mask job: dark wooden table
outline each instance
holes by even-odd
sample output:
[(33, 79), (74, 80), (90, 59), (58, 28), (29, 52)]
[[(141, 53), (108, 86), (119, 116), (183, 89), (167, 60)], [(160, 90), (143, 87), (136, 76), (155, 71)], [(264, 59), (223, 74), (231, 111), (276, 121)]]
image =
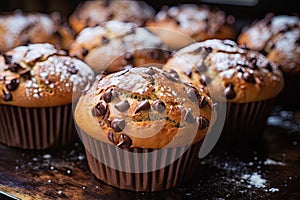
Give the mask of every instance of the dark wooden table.
[[(226, 151), (222, 149), (216, 149), (205, 158), (199, 161), (199, 168), (196, 181), (187, 186), (167, 191), (151, 193), (134, 192), (117, 189), (98, 181), (90, 172), (86, 160), (83, 145), (79, 142), (73, 143), (63, 149), (56, 149), (37, 152), (10, 148), (0, 145), (0, 190), (21, 199), (70, 199), (74, 200), (99, 199), (210, 199), (220, 200), (225, 199), (300, 199), (300, 112), (285, 111), (277, 107), (269, 121), (262, 140), (254, 144), (248, 145), (233, 151)], [(0, 195), (0, 199), (4, 200), (4, 194)]]

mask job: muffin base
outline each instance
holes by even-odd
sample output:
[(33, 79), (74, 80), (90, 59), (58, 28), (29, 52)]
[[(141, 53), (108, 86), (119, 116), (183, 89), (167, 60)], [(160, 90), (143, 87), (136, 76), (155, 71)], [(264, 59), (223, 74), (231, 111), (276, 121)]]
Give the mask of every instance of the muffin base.
[[(156, 153), (151, 156), (145, 155), (141, 161), (138, 157), (133, 158), (130, 156), (118, 156), (115, 150), (116, 146), (99, 141), (88, 135), (83, 132), (82, 137), (84, 145), (90, 147), (86, 151), (87, 160), (91, 171), (98, 179), (112, 186), (122, 189), (137, 191), (157, 191), (170, 189), (192, 181), (195, 176), (199, 160), (198, 155), (202, 142), (199, 142), (188, 147), (184, 147), (160, 149), (160, 153)], [(160, 169), (143, 173), (132, 173), (118, 170), (110, 167), (104, 164), (98, 160), (95, 156), (105, 156), (105, 158), (116, 163), (117, 166), (120, 163), (124, 164), (131, 169), (138, 166), (147, 167), (147, 164), (164, 164), (167, 160), (174, 159), (175, 161), (168, 165)], [(152, 149), (132, 148), (127, 151), (138, 153), (145, 153), (154, 152), (158, 149)], [(178, 153), (183, 153), (176, 161), (175, 158)], [(142, 162), (144, 162), (144, 166)]]
[(274, 98), (269, 100), (261, 101), (257, 102), (243, 103), (227, 103), (225, 123), (223, 129), (219, 142), (220, 144), (224, 144), (227, 146), (235, 146), (247, 142), (254, 141), (261, 137), (268, 117), (271, 112), (275, 102)]
[(77, 135), (74, 124), (72, 110), (72, 104), (55, 107), (37, 108), (28, 108), (12, 106), (2, 105), (0, 107), (0, 142), (8, 146), (14, 147), (18, 147), (24, 149), (45, 149), (47, 148), (61, 146), (75, 139)]

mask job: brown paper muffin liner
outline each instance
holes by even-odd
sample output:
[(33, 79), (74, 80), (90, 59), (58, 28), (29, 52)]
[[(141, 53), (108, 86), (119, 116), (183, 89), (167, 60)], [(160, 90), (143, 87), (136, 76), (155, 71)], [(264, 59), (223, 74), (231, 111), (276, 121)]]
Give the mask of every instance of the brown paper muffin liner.
[[(173, 148), (160, 149), (160, 151), (151, 155), (145, 155), (142, 160), (137, 157), (126, 156), (126, 154), (120, 155), (116, 150), (116, 146), (99, 141), (84, 133), (82, 133), (82, 140), (86, 148), (86, 153), (87, 159), (91, 172), (100, 180), (112, 186), (122, 189), (137, 191), (157, 191), (170, 189), (191, 182), (195, 176), (199, 160), (198, 155), (202, 142), (199, 142), (190, 146)], [(115, 162), (115, 166), (126, 163), (126, 168), (130, 168), (132, 169), (140, 167), (147, 167), (150, 162), (151, 165), (164, 164), (167, 160), (174, 159), (175, 161), (168, 165), (160, 169), (143, 173), (135, 173), (120, 171), (115, 168), (110, 167), (104, 164), (97, 159), (98, 156), (103, 156), (106, 160)], [(157, 149), (153, 149), (131, 148), (129, 151), (136, 153), (143, 153), (156, 152)], [(177, 159), (174, 158), (180, 154), (181, 156)]]
[(246, 143), (244, 142), (254, 141), (259, 138), (262, 137), (263, 133), (266, 123), (268, 117), (271, 112), (275, 102), (275, 99), (271, 99), (269, 100), (246, 103), (227, 103), (225, 124), (220, 138), (219, 143), (228, 145), (232, 145), (234, 146), (240, 143)]
[(56, 147), (61, 146), (75, 139), (77, 136), (74, 124), (72, 112), (72, 104), (55, 107), (37, 108), (28, 108), (4, 105), (0, 105), (0, 142), (9, 146), (13, 147), (17, 147), (25, 149), (45, 149), (51, 147)]

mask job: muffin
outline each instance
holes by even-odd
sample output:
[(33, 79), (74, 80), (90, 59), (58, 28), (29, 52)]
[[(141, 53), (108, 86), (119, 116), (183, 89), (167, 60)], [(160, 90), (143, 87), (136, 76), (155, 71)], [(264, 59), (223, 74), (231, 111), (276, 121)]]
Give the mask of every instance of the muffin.
[(209, 39), (233, 39), (235, 36), (235, 32), (233, 26), (232, 26), (235, 20), (233, 16), (228, 16), (221, 10), (204, 5), (185, 4), (180, 6), (164, 7), (161, 10), (153, 19), (146, 22), (146, 26), (155, 34), (161, 38), (163, 42), (167, 44), (169, 48), (174, 49), (179, 49), (183, 47), (196, 41), (203, 41)]
[(154, 13), (154, 9), (145, 3), (141, 1), (123, 0), (122, 1), (116, 0), (104, 1), (100, 1), (94, 0), (96, 1), (87, 1), (79, 5), (71, 15), (69, 19), (69, 22), (73, 30), (78, 33), (86, 27), (93, 27), (97, 25), (101, 25), (105, 22), (111, 20), (115, 20), (125, 22), (133, 22), (139, 26), (143, 26), (146, 20), (153, 17)]
[(105, 70), (108, 73), (119, 71), (125, 68), (129, 68), (133, 66), (137, 66), (145, 64), (156, 63), (164, 64), (170, 54), (166, 51), (166, 47), (157, 36), (154, 35), (145, 28), (137, 28), (136, 24), (116, 21), (108, 21), (102, 26), (90, 27), (86, 28), (80, 32), (75, 41), (71, 46), (69, 54), (83, 60), (93, 68), (95, 72), (101, 72)]
[(250, 50), (239, 47), (236, 43), (230, 40), (219, 40), (215, 39), (193, 44), (186, 47), (178, 51), (173, 57), (169, 59), (165, 66), (165, 69), (171, 69), (177, 71), (180, 77), (187, 82), (191, 83), (198, 88), (209, 92), (213, 100), (221, 105), (225, 101), (226, 111), (225, 121), (221, 137), (225, 144), (229, 143), (231, 146), (236, 141), (248, 141), (256, 138), (261, 135), (267, 118), (271, 111), (274, 100), (281, 91), (284, 85), (284, 81), (282, 73), (275, 64), (257, 51)]
[(41, 13), (24, 13), (18, 10), (13, 13), (14, 14), (9, 13), (0, 15), (0, 51), (6, 51), (18, 46), (25, 45), (31, 43), (49, 43), (54, 44), (57, 48), (62, 49), (67, 49), (73, 40), (73, 33), (67, 25), (63, 23), (59, 13), (56, 12), (49, 15)]
[[(206, 93), (199, 91), (193, 86), (182, 82), (175, 72), (166, 72), (153, 66), (145, 68), (146, 67), (133, 68), (114, 73), (97, 80), (87, 93), (81, 96), (75, 109), (74, 117), (79, 129), (86, 152), (89, 166), (93, 174), (99, 179), (110, 185), (123, 189), (138, 191), (153, 191), (169, 189), (189, 181), (193, 175), (198, 159), (198, 153), (203, 140), (213, 123), (212, 101)], [(205, 103), (200, 104), (205, 98)]]
[(300, 91), (300, 21), (299, 17), (282, 15), (274, 16), (269, 13), (264, 19), (257, 21), (243, 29), (238, 39), (238, 43), (252, 49), (258, 50), (264, 54), (271, 60), (278, 65), (279, 65), (284, 75), (286, 83), (283, 91), (279, 98), (279, 102), (286, 105), (288, 104), (299, 105), (300, 99), (299, 95), (295, 91)]
[(66, 52), (55, 49), (53, 45), (47, 44), (30, 44), (30, 45), (17, 47), (0, 55), (0, 142), (13, 147), (17, 147), (25, 149), (43, 149), (51, 147), (64, 145), (72, 140), (77, 135), (75, 129), (72, 116), (72, 96), (78, 96), (87, 83), (93, 81), (94, 74), (88, 65), (77, 59), (66, 56)]

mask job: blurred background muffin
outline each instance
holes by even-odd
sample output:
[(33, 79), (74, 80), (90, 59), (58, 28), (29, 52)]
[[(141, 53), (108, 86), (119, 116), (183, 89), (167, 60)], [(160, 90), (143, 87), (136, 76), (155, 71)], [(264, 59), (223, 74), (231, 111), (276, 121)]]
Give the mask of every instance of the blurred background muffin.
[(91, 68), (80, 60), (67, 56), (66, 52), (55, 49), (51, 44), (30, 44), (30, 45), (17, 47), (0, 55), (0, 142), (13, 147), (17, 147), (25, 149), (43, 149), (51, 147), (61, 146), (73, 140), (77, 135), (74, 126), (72, 114), (72, 100), (78, 96), (88, 83), (93, 81), (94, 74)]
[(144, 25), (145, 21), (153, 17), (154, 13), (154, 9), (142, 1), (138, 1), (124, 0), (121, 1), (117, 0), (106, 1), (102, 0), (95, 0), (93, 1), (87, 1), (80, 4), (70, 16), (69, 22), (74, 31), (77, 33), (86, 27), (93, 27), (99, 25), (103, 25), (104, 22), (111, 20), (115, 20), (125, 22), (132, 22), (140, 26)]
[(226, 16), (225, 12), (219, 9), (214, 7), (212, 8), (206, 5), (184, 4), (184, 5), (168, 7), (162, 7), (161, 11), (159, 11), (153, 20), (148, 20), (146, 25), (153, 33), (157, 35), (172, 49), (179, 49), (195, 41), (202, 41), (213, 38), (218, 39), (234, 39), (235, 35), (235, 32), (233, 24), (236, 19), (232, 16)]
[(117, 21), (109, 21), (100, 26), (92, 27), (88, 27), (84, 29), (79, 33), (71, 47), (69, 52), (70, 56), (75, 56), (78, 58), (83, 60), (93, 68), (96, 73), (104, 71), (110, 73), (122, 70), (123, 69), (146, 64), (157, 63), (161, 64), (165, 63), (169, 55), (167, 48), (158, 37), (154, 35), (145, 28), (138, 28), (136, 24)]
[(24, 13), (18, 10), (13, 13), (2, 13), (0, 16), (0, 51), (5, 51), (21, 45), (25, 45), (31, 43), (50, 43), (56, 46), (56, 48), (63, 49), (68, 49), (73, 40), (74, 36), (73, 33), (66, 23), (65, 25), (58, 12), (54, 12), (49, 15), (42, 13)]
[[(142, 67), (125, 70), (108, 75), (96, 81), (92, 87), (80, 98), (76, 107), (74, 116), (77, 124), (86, 150), (87, 158), (90, 168), (97, 178), (115, 187), (137, 191), (151, 191), (164, 190), (179, 186), (188, 181), (194, 176), (194, 172), (198, 159), (198, 154), (204, 138), (213, 124), (213, 108), (211, 98), (205, 93), (200, 91), (193, 86), (182, 82), (176, 75), (151, 66), (147, 68)], [(206, 105), (199, 105), (204, 98), (206, 99)]]
[(226, 107), (226, 117), (221, 140), (226, 142), (232, 146), (238, 142), (256, 138), (261, 135), (266, 123), (266, 120), (272, 109), (274, 100), (281, 91), (283, 87), (284, 83), (283, 77), (281, 72), (274, 63), (258, 52), (241, 48), (234, 42), (230, 40), (215, 40), (217, 39), (192, 44), (180, 50), (171, 58), (163, 68), (177, 71), (180, 77), (184, 80), (194, 85), (201, 90), (208, 90), (215, 102), (227, 102)]
[(244, 28), (238, 39), (239, 44), (244, 45), (248, 48), (260, 51), (264, 54), (271, 60), (278, 65), (283, 72), (286, 80), (286, 85), (280, 97), (279, 102), (286, 105), (299, 105), (300, 98), (296, 91), (300, 91), (300, 21), (299, 17), (295, 16), (281, 15), (275, 16), (269, 13), (264, 19), (254, 22), (250, 25)]

